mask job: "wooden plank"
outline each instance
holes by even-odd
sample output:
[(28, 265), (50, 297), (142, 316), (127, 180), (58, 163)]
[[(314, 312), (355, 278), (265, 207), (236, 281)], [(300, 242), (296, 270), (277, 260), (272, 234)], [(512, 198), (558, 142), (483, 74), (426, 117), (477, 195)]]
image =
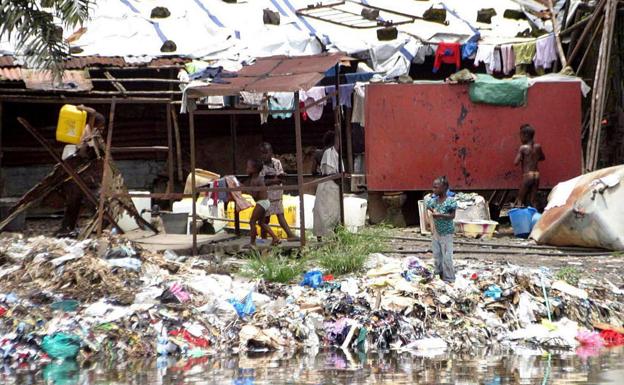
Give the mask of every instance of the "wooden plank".
[(102, 233), (102, 227), (104, 211), (109, 179), (109, 167), (111, 148), (113, 130), (116, 105), (116, 99), (114, 98), (111, 104), (109, 116), (108, 129), (105, 149), (104, 162), (100, 192), (98, 209), (97, 214), (97, 232), (98, 238)]
[(173, 145), (173, 139), (171, 119), (171, 112), (172, 108), (170, 104), (166, 104), (166, 126), (167, 134), (168, 152), (167, 150), (168, 158), (168, 175), (167, 192), (169, 193), (173, 192), (174, 176), (174, 168)]
[[(108, 79), (105, 79), (110, 81), (111, 81), (114, 87), (120, 92), (124, 95), (126, 95), (127, 91), (124, 86), (119, 83), (112, 75), (109, 71), (104, 71), (104, 76)], [(104, 79), (100, 79), (103, 80), (105, 80)]]
[(299, 227), (303, 229), (300, 233), (300, 244), (302, 248), (306, 244), (305, 221), (304, 194), (303, 167), (303, 160), (302, 141), (299, 99), (299, 92), (295, 92), (295, 98), (294, 102), (295, 106), (295, 110), (294, 114), (295, 122), (296, 150), (297, 174), (297, 181), (300, 203), (300, 220)]
[(192, 198), (192, 227), (191, 225), (192, 233), (192, 254), (193, 256), (197, 255), (197, 228), (196, 224), (197, 216), (196, 204), (197, 198), (196, 175), (196, 164), (195, 133), (194, 114), (192, 110), (189, 114), (189, 131), (190, 139), (191, 167)]
[(175, 110), (173, 107), (171, 110), (171, 118), (173, 123), (176, 145), (177, 167), (178, 175), (178, 179), (180, 182), (184, 182), (184, 178), (182, 165), (181, 144), (180, 133), (177, 115)]

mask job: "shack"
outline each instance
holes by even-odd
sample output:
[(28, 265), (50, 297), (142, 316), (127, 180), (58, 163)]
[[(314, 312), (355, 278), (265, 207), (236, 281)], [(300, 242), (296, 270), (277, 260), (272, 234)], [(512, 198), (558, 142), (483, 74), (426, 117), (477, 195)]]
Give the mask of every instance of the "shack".
[[(604, 106), (622, 106), (621, 79), (618, 74), (612, 83), (605, 82), (609, 66), (621, 63), (621, 55), (606, 55), (611, 36), (622, 32), (613, 26), (621, 20), (616, 1), (586, 2), (511, 0), (500, 1), (388, 2), (381, 0), (322, 3), (306, 0), (235, 2), (159, 2), (168, 12), (156, 12), (147, 2), (105, 0), (97, 3), (90, 21), (78, 31), (63, 31), (73, 55), (65, 61), (66, 75), (62, 85), (52, 84), (49, 78), (25, 68), (23, 58), (10, 41), (0, 41), (0, 175), (2, 196), (18, 196), (48, 171), (50, 160), (15, 123), (17, 115), (27, 115), (48, 139), (52, 138), (58, 108), (65, 103), (92, 104), (107, 116), (113, 97), (117, 98), (116, 127), (111, 150), (131, 188), (160, 193), (180, 192), (184, 178), (191, 171), (189, 123), (179, 117), (184, 88), (208, 67), (236, 73), (259, 57), (312, 55), (339, 51), (351, 56), (350, 66), (342, 66), (339, 73), (328, 71), (319, 85), (330, 87), (337, 77), (342, 85), (352, 84), (357, 91), (341, 106), (345, 171), (352, 176), (351, 190), (398, 191), (425, 189), (431, 172), (414, 177), (405, 172), (393, 179), (384, 153), (409, 144), (401, 123), (420, 121), (423, 114), (438, 113), (450, 120), (429, 120), (431, 135), (438, 135), (424, 150), (454, 142), (451, 134), (445, 142), (442, 134), (452, 127), (458, 128), (459, 142), (451, 149), (453, 169), (449, 172), (459, 189), (513, 189), (514, 167), (504, 172), (502, 153), (511, 147), (503, 140), (526, 115), (535, 115), (538, 105), (550, 106), (553, 118), (536, 124), (557, 127), (554, 131), (544, 129), (548, 148), (557, 136), (567, 138), (563, 146), (552, 146), (571, 160), (564, 166), (546, 166), (546, 188), (575, 173), (622, 161), (621, 144), (624, 140), (621, 107), (606, 111)], [(241, 173), (245, 156), (235, 149), (250, 148), (265, 140), (273, 144), (276, 153), (285, 155), (294, 182), (296, 142), (290, 131), (292, 121), (271, 118), (259, 127), (257, 115), (242, 115), (235, 119), (223, 114), (197, 116), (197, 166), (220, 173)], [(567, 66), (591, 86), (592, 98), (580, 99), (577, 84), (539, 83), (528, 89), (528, 104), (498, 123), (489, 117), (494, 107), (465, 104), (465, 86), (427, 85), (418, 81), (443, 80), (461, 68), (502, 78), (524, 73), (534, 77), (544, 72), (558, 72)], [(301, 121), (303, 148), (319, 146), (321, 133), (334, 127), (334, 106), (327, 102), (320, 119)], [(439, 102), (447, 104), (430, 111), (422, 100), (415, 108), (392, 93), (402, 87), (409, 93), (442, 91)], [(513, 45), (539, 46), (543, 49), (515, 67), (503, 55)], [(482, 148), (497, 149), (495, 166), (474, 163), (480, 151), (469, 142), (473, 139)], [(205, 109), (227, 109), (222, 99), (203, 98)], [(400, 159), (431, 168), (399, 151)], [(467, 120), (458, 123), (462, 103), (467, 109)], [(397, 105), (391, 116), (386, 102), (395, 98)], [(395, 123), (389, 130), (379, 117)], [(557, 103), (564, 91), (565, 110)], [(476, 136), (468, 132), (478, 128), (484, 131)], [(503, 132), (495, 129), (497, 125), (505, 127)], [(437, 132), (436, 124), (445, 125)]]

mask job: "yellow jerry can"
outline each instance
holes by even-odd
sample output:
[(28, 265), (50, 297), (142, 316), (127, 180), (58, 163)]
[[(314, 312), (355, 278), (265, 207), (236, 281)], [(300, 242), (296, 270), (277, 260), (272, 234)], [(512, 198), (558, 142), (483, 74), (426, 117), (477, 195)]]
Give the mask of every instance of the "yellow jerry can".
[(87, 112), (79, 110), (76, 106), (72, 105), (66, 104), (60, 110), (56, 133), (56, 140), (61, 142), (73, 144), (78, 144), (82, 136), (87, 120)]

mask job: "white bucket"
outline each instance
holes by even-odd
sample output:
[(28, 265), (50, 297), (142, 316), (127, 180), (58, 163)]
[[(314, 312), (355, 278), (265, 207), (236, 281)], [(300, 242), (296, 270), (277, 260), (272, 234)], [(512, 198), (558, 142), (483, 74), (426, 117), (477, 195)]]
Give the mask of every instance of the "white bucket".
[[(125, 232), (133, 230), (139, 227), (134, 218), (133, 218), (125, 212), (124, 212), (117, 222), (120, 228)], [(151, 208), (152, 201), (150, 197), (131, 197), (132, 200), (136, 209), (140, 213), (145, 209), (150, 210)], [(148, 211), (141, 215), (147, 222), (151, 222), (151, 213)], [(149, 191), (129, 191), (129, 193), (134, 194), (149, 194)]]

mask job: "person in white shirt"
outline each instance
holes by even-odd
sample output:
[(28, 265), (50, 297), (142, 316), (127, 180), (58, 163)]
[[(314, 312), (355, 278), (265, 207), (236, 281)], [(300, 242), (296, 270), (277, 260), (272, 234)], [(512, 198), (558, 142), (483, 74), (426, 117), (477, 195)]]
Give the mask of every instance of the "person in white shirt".
[[(319, 241), (324, 237), (331, 235), (340, 221), (340, 199), (339, 180), (334, 180), (321, 183), (317, 186), (315, 204), (313, 210), (314, 219), (313, 232)], [(323, 138), (324, 147), (325, 149), (319, 165), (319, 171), (322, 176), (328, 176), (337, 174), (341, 172), (340, 161), (340, 157), (337, 150), (338, 143), (334, 131), (328, 131)]]

